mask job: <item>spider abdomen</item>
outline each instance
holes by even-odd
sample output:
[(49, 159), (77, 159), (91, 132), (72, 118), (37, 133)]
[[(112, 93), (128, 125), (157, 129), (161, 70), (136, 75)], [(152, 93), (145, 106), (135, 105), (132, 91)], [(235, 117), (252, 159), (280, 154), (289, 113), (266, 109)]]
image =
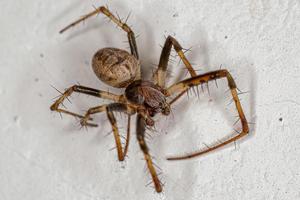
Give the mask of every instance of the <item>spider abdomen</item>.
[(98, 78), (102, 81), (111, 86), (119, 88), (127, 87), (131, 83), (135, 80), (140, 79), (140, 68), (139, 61), (132, 55), (127, 52), (127, 51), (115, 48), (103, 48), (96, 52), (92, 60), (92, 66), (95, 73)]

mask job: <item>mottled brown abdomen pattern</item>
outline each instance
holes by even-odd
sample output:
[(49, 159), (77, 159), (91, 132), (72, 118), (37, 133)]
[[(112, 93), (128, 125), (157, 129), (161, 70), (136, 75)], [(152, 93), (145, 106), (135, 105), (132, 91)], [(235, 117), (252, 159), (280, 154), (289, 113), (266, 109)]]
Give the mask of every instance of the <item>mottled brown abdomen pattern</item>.
[(115, 48), (104, 48), (97, 51), (92, 60), (92, 66), (95, 73), (100, 80), (111, 86), (119, 88), (127, 87), (130, 83), (136, 80), (140, 79), (140, 68), (139, 61), (132, 55), (127, 52), (127, 51)]

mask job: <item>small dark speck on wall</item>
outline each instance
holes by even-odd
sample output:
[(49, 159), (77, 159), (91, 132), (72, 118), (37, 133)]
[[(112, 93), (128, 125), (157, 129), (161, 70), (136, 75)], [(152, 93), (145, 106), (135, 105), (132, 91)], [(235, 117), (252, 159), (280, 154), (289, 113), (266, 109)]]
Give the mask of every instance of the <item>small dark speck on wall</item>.
[(174, 13), (173, 16), (174, 17), (178, 17), (180, 15), (178, 13)]
[(279, 121), (282, 122), (283, 120), (282, 116), (281, 118), (280, 116)]
[(227, 39), (229, 37), (227, 35), (223, 38)]
[(19, 118), (18, 116), (14, 116), (13, 118), (14, 122), (16, 122), (20, 119)]

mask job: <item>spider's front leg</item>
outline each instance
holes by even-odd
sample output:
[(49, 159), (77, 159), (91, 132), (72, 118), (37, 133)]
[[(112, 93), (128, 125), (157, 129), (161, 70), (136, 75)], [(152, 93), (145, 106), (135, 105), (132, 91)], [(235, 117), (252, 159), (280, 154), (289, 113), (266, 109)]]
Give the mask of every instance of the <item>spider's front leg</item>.
[(137, 131), (137, 139), (139, 143), (140, 147), (144, 154), (144, 157), (146, 161), (148, 168), (152, 177), (153, 182), (155, 186), (155, 188), (157, 192), (161, 192), (162, 190), (161, 182), (160, 181), (157, 174), (152, 161), (151, 155), (149, 154), (149, 150), (146, 143), (145, 138), (145, 132), (146, 122), (144, 118), (141, 114), (138, 114), (137, 119), (137, 125), (136, 129)]
[(239, 99), (238, 96), (235, 82), (231, 75), (227, 70), (223, 69), (224, 70), (219, 70), (211, 72), (206, 73), (201, 75), (184, 80), (171, 86), (167, 89), (167, 96), (170, 96), (176, 93), (180, 93), (187, 90), (192, 87), (197, 86), (201, 84), (206, 83), (209, 81), (222, 78), (226, 78), (227, 79), (230, 90), (241, 122), (242, 128), (241, 132), (237, 135), (230, 138), (221, 143), (202, 151), (193, 153), (188, 155), (176, 157), (171, 157), (167, 159), (170, 160), (179, 160), (186, 159), (201, 155), (222, 147), (237, 140), (246, 135), (249, 131), (249, 129), (248, 124), (246, 119)]
[(108, 92), (95, 89), (83, 86), (77, 85), (73, 85), (73, 86), (67, 89), (66, 90), (51, 106), (50, 109), (53, 111), (58, 111), (56, 112), (67, 114), (76, 117), (83, 118), (83, 116), (79, 114), (68, 111), (64, 109), (59, 108), (60, 104), (63, 104), (63, 101), (67, 98), (74, 92), (81, 93), (97, 97), (101, 98), (106, 99), (112, 100), (116, 102), (121, 102), (125, 99), (124, 98), (122, 95), (116, 95)]
[[(90, 115), (102, 112), (106, 112), (109, 120), (111, 124), (114, 136), (117, 149), (118, 157), (119, 161), (123, 161), (127, 153), (128, 149), (130, 134), (130, 116), (135, 113), (135, 110), (127, 105), (122, 103), (113, 103), (111, 104), (98, 106), (93, 108), (90, 108), (82, 119), (81, 121), (81, 125), (84, 126), (97, 126), (96, 124), (92, 124), (87, 122), (89, 120), (90, 116)], [(116, 120), (113, 113), (114, 111), (126, 113), (128, 116), (128, 121), (127, 134), (124, 148), (123, 152), (122, 147), (120, 135), (118, 129)]]
[(173, 46), (178, 55), (183, 62), (185, 66), (188, 70), (191, 76), (194, 77), (197, 75), (195, 71), (190, 63), (185, 56), (183, 50), (182, 52), (183, 49), (176, 39), (171, 36), (168, 36), (165, 42), (164, 46), (162, 50), (158, 67), (154, 74), (154, 82), (156, 82), (160, 87), (165, 88), (166, 74), (169, 59), (171, 50)]

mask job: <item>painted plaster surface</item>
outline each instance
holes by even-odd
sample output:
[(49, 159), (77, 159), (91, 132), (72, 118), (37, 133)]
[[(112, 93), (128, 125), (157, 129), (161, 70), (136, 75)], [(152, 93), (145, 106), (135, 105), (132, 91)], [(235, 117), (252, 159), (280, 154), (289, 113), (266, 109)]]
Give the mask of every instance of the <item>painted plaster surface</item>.
[[(0, 5), (0, 175), (0, 200), (53, 200), (118, 200), (122, 199), (153, 200), (159, 199), (190, 200), (233, 200), (263, 200), (268, 199), (283, 200), (300, 199), (300, 91), (300, 2), (296, 0), (266, 0), (156, 1), (152, 0), (94, 1), (65, 0), (61, 1), (40, 0), (14, 1), (1, 0)], [(240, 90), (245, 93), (240, 94), (241, 102), (250, 126), (249, 136), (210, 154), (186, 161), (171, 162), (166, 160), (166, 156), (186, 154), (211, 145), (241, 128), (240, 123), (235, 123), (237, 115), (225, 80), (209, 83), (209, 93), (205, 85), (198, 96), (192, 91), (173, 106), (170, 117), (156, 116), (156, 132), (149, 131), (148, 145), (158, 167), (165, 190), (160, 194), (155, 193), (151, 184), (146, 186), (151, 180), (135, 136), (134, 121), (128, 157), (123, 163), (118, 162), (114, 143), (111, 128), (105, 114), (94, 116), (99, 128), (80, 129), (78, 119), (51, 112), (49, 107), (59, 93), (52, 86), (62, 91), (76, 83), (121, 94), (123, 90), (111, 88), (98, 80), (91, 67), (91, 58), (98, 49), (105, 47), (116, 47), (128, 50), (127, 35), (101, 15), (90, 19), (61, 35), (57, 32), (69, 23), (98, 6), (106, 4), (123, 19), (131, 12), (128, 22), (136, 33), (144, 78), (150, 79), (159, 59), (161, 48), (167, 35), (173, 35), (186, 49), (193, 47), (186, 54), (199, 74), (222, 68), (228, 69), (232, 74)], [(70, 99), (72, 103), (64, 103), (68, 109), (83, 113), (90, 107), (110, 102), (74, 93)], [(171, 59), (168, 85), (189, 76), (177, 57)], [(116, 115), (123, 135), (126, 129), (126, 116)]]

